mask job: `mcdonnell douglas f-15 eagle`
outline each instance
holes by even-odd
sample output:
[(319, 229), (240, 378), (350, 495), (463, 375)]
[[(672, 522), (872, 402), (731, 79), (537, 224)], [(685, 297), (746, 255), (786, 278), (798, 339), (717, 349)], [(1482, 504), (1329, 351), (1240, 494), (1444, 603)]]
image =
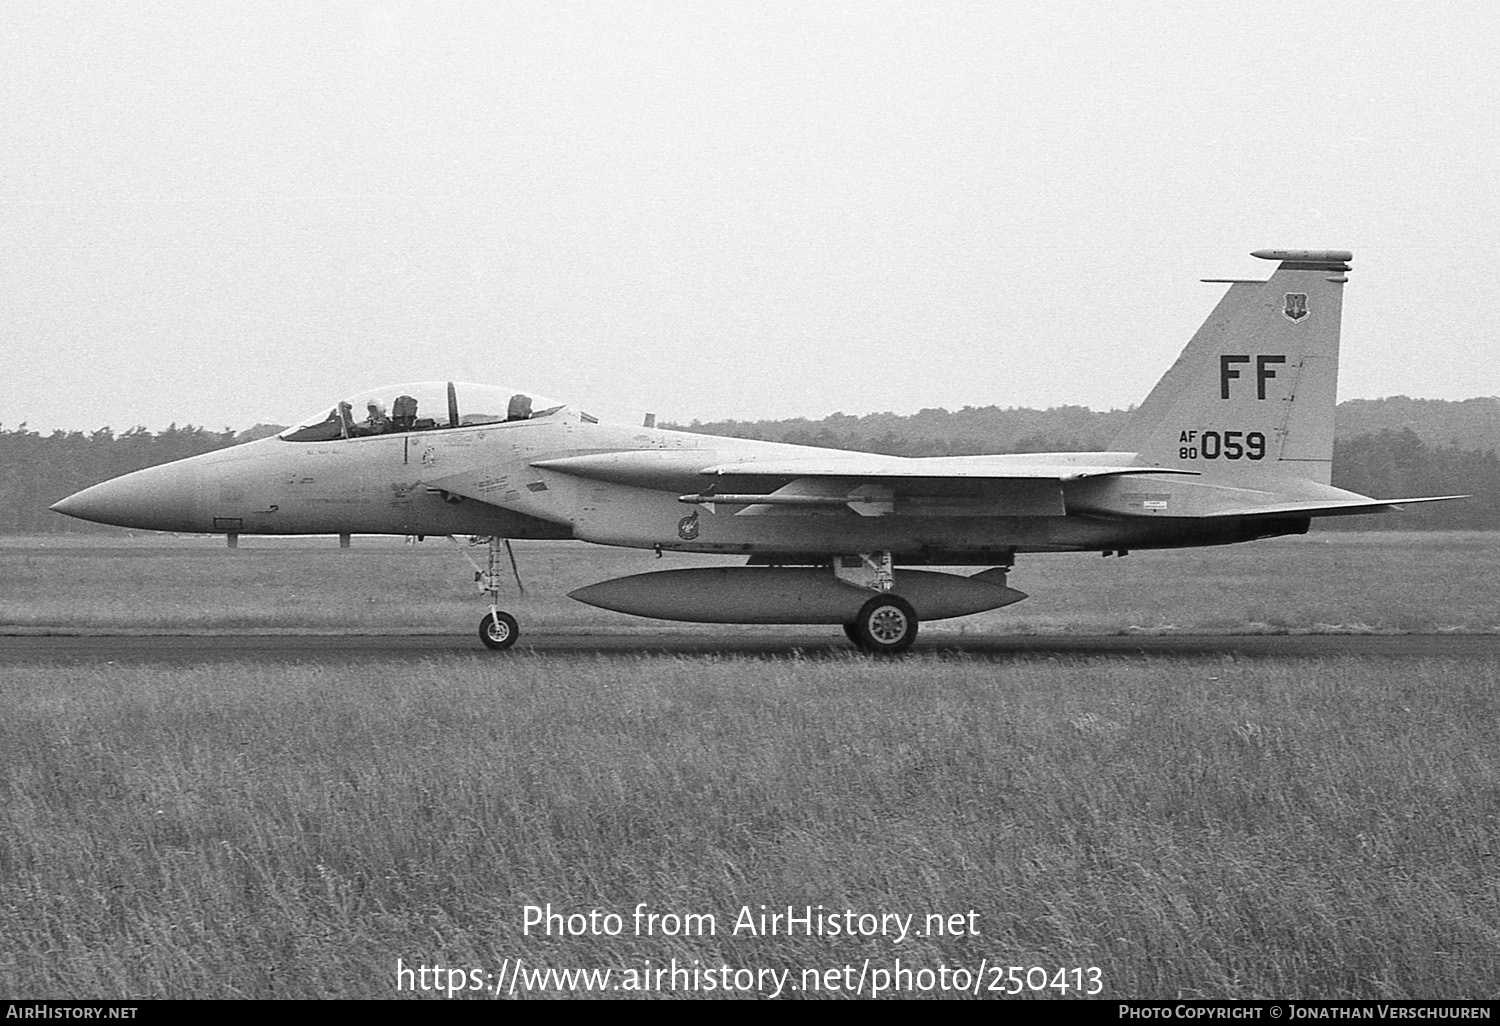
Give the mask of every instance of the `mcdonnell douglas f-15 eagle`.
[[(491, 603), (479, 634), (489, 648), (508, 649), (519, 637), (517, 621), (498, 607), (502, 578), (499, 552), (509, 539), (566, 539), (655, 550), (744, 555), (746, 566), (665, 570), (609, 580), (570, 593), (584, 603), (647, 617), (711, 623), (841, 624), (854, 644), (876, 653), (900, 652), (914, 643), (919, 623), (1003, 607), (1027, 597), (1006, 584), (1017, 553), (1074, 551), (1105, 552), (1222, 544), (1306, 532), (1313, 517), (1380, 512), (1425, 499), (1373, 499), (1330, 486), (1342, 293), (1352, 255), (1344, 251), (1262, 250), (1252, 255), (1279, 263), (1266, 281), (1225, 280), (1228, 290), (1108, 451), (907, 458), (604, 423), (571, 405), (512, 388), (439, 381), (377, 388), (336, 403), (277, 436), (133, 473), (82, 490), (51, 507), (70, 516), (132, 528), (207, 533), (465, 535), (488, 540), (489, 567), (477, 576)], [(909, 568), (914, 566), (987, 567), (969, 576)]]

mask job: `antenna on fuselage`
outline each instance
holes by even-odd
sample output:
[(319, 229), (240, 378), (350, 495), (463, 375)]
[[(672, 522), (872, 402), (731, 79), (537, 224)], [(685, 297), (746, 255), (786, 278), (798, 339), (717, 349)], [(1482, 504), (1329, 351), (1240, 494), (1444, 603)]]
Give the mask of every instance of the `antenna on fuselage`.
[(447, 398), (449, 427), (455, 428), (460, 426), (458, 407), (455, 384), (450, 380), (447, 384)]

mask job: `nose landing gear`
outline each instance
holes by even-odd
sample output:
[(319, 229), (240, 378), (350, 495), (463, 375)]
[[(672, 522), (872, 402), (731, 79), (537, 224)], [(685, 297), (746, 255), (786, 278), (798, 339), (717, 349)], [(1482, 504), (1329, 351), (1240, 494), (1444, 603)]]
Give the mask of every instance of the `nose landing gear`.
[(516, 619), (508, 613), (495, 608), (481, 620), (479, 631), (480, 639), (491, 650), (502, 650), (511, 647), (519, 637), (519, 629)]
[(460, 550), (474, 568), (474, 579), (479, 591), (490, 598), (490, 611), (479, 623), (479, 636), (484, 645), (491, 650), (503, 650), (512, 647), (520, 636), (518, 621), (511, 614), (498, 608), (503, 575), (500, 558), (502, 546), (508, 557), (519, 595), (524, 597), (524, 589), (509, 540), (492, 536), (485, 539), (471, 538), (470, 544), (487, 543), (487, 565), (483, 569), (454, 537), (448, 538), (461, 546)]

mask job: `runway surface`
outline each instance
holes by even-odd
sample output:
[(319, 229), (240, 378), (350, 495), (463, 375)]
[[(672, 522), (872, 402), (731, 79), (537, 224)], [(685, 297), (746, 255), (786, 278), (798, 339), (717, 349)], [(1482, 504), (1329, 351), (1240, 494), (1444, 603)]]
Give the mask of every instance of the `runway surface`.
[[(842, 637), (822, 632), (738, 635), (728, 631), (723, 635), (644, 633), (639, 635), (578, 633), (525, 635), (511, 652), (490, 653), (473, 637), (454, 635), (342, 635), (0, 636), (0, 665), (147, 663), (190, 665), (218, 662), (346, 663), (373, 660), (383, 661), (461, 655), (503, 660), (512, 654), (625, 656), (660, 655), (729, 655), (772, 658), (799, 654), (810, 657), (839, 657), (856, 652)], [(1028, 657), (1239, 657), (1263, 659), (1309, 658), (1339, 655), (1381, 658), (1442, 657), (1464, 660), (1500, 658), (1500, 634), (1421, 634), (1375, 635), (1325, 634), (1271, 635), (1113, 635), (987, 636), (936, 634), (920, 639), (909, 655), (956, 655), (1003, 660)]]

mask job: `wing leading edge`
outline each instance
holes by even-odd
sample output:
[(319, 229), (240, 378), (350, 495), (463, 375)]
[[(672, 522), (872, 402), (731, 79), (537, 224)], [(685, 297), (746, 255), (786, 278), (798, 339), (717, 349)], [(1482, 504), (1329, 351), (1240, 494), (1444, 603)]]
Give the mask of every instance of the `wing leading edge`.
[(716, 512), (719, 506), (737, 507), (736, 516), (831, 512), (845, 508), (866, 518), (894, 514), (944, 516), (1066, 516), (1068, 511), (1063, 488), (1068, 482), (1136, 474), (1197, 476), (1197, 471), (1135, 467), (1115, 453), (1047, 454), (914, 458), (862, 453), (822, 452), (807, 456), (747, 457), (745, 453), (697, 450), (649, 450), (592, 454), (533, 462), (532, 467), (617, 484), (680, 492), (677, 500)]
[(615, 483), (658, 488), (686, 485), (704, 476), (717, 477), (780, 479), (822, 478), (1003, 481), (1016, 480), (1070, 481), (1093, 477), (1138, 474), (1199, 476), (1197, 471), (1172, 468), (1141, 467), (1126, 462), (1124, 453), (1032, 454), (920, 458), (858, 453), (791, 458), (746, 458), (737, 455), (721, 461), (717, 452), (698, 450), (642, 450), (599, 453), (535, 461), (532, 467)]
[(724, 477), (838, 477), (842, 478), (987, 480), (991, 481), (1022, 480), (1073, 481), (1087, 478), (1137, 474), (1200, 476), (1198, 471), (1125, 465), (1069, 462), (1035, 462), (1031, 460), (1011, 460), (1003, 457), (931, 457), (919, 458), (871, 455), (858, 455), (847, 459), (787, 460), (767, 460), (720, 464), (702, 469), (700, 474)]

